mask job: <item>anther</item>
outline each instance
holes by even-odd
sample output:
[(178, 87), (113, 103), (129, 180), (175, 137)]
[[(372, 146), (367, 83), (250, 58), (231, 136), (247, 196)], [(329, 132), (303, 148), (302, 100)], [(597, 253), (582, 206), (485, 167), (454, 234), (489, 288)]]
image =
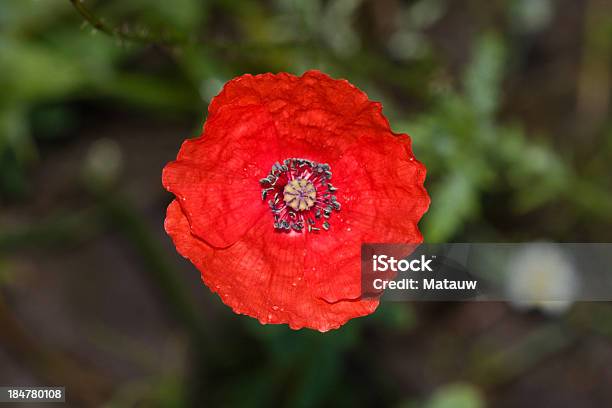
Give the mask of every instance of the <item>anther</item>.
[(333, 193), (338, 189), (328, 182), (332, 176), (331, 167), (327, 164), (317, 162), (302, 158), (288, 158), (274, 164), (266, 177), (258, 180), (262, 187), (262, 201), (274, 196), (267, 201), (274, 217), (273, 228), (282, 231), (288, 231), (301, 232), (305, 229), (310, 232), (330, 229), (329, 220), (333, 210), (339, 210), (340, 205)]

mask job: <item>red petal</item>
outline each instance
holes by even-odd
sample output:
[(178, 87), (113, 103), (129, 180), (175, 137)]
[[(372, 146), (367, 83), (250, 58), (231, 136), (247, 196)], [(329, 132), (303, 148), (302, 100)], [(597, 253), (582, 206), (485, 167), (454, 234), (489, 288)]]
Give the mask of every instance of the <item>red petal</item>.
[(177, 160), (168, 164), (163, 170), (163, 186), (176, 195), (189, 220), (193, 233), (212, 245), (218, 247), (227, 247), (235, 242), (264, 215), (267, 207), (260, 198), (261, 190), (258, 180), (266, 175), (273, 164), (280, 159), (277, 152), (278, 138), (273, 122), (264, 108), (254, 106), (219, 110), (207, 120), (203, 136), (199, 138), (186, 141), (181, 148)]
[[(364, 242), (422, 242), (422, 237), (416, 224), (429, 205), (429, 198), (423, 187), (425, 168), (413, 158), (408, 136), (392, 133), (378, 103), (370, 102), (365, 94), (344, 80), (334, 80), (319, 72), (311, 71), (298, 78), (288, 74), (245, 75), (229, 82), (211, 103), (203, 137), (185, 143), (176, 162), (169, 164), (164, 172), (164, 185), (179, 198), (169, 208), (165, 228), (174, 240), (178, 250), (198, 267), (206, 284), (237, 312), (256, 317), (263, 323), (288, 323), (292, 328), (309, 327), (323, 331), (339, 326), (351, 318), (371, 313), (379, 303), (375, 300), (357, 300), (360, 294), (360, 245)], [(333, 173), (332, 183), (339, 189), (337, 196), (343, 208), (330, 219), (331, 231), (317, 234), (275, 233), (267, 205), (259, 199), (260, 191), (258, 180), (267, 174), (274, 162), (292, 157), (301, 157), (330, 165)]]
[(367, 315), (373, 312), (378, 304), (378, 300), (344, 301), (330, 304), (313, 295), (312, 291), (303, 278), (304, 274), (304, 257), (310, 255), (304, 251), (304, 234), (289, 234), (273, 232), (268, 219), (262, 220), (246, 233), (241, 241), (226, 249), (213, 248), (190, 233), (189, 222), (175, 199), (168, 208), (165, 229), (172, 238), (179, 252), (193, 263), (200, 270), (203, 280), (212, 291), (217, 292), (225, 304), (231, 307), (236, 313), (245, 314), (259, 319), (261, 323), (285, 323), (294, 329), (307, 327), (322, 331), (338, 328), (352, 318)]
[(381, 113), (381, 104), (369, 101), (367, 95), (346, 80), (336, 80), (318, 71), (308, 71), (301, 78), (284, 73), (277, 74), (245, 75), (228, 82), (221, 93), (212, 101), (208, 111), (212, 114), (228, 106), (265, 106), (273, 118), (279, 137), (279, 153), (282, 158), (302, 157), (323, 162), (329, 162), (340, 154), (342, 150), (356, 141), (356, 135), (340, 130), (351, 124), (382, 127), (388, 129), (388, 123)]
[(328, 233), (308, 236), (308, 252), (314, 255), (307, 261), (307, 280), (313, 287), (316, 295), (331, 302), (361, 297), (361, 243), (419, 243), (423, 240), (417, 224), (429, 205), (429, 198), (423, 186), (425, 167), (414, 158), (410, 149), (410, 138), (405, 135), (393, 135), (390, 130), (370, 132), (363, 129), (354, 129), (359, 135), (359, 143), (344, 153), (343, 158), (333, 165), (334, 173), (333, 184), (338, 188), (337, 197), (343, 208), (330, 220), (331, 228)]

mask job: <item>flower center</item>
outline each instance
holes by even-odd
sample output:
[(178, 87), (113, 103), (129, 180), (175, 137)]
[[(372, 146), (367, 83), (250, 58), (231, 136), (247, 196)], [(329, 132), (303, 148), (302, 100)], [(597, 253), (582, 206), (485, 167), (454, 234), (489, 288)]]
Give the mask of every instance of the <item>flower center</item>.
[(315, 204), (316, 192), (314, 185), (306, 179), (299, 178), (289, 181), (285, 186), (283, 192), (283, 201), (295, 211), (303, 211), (311, 208)]
[(278, 230), (301, 232), (305, 230), (312, 232), (330, 229), (329, 219), (333, 211), (339, 211), (341, 206), (334, 194), (337, 190), (330, 182), (332, 175), (330, 166), (305, 159), (295, 158), (284, 159), (283, 164), (278, 162), (274, 164), (268, 176), (260, 180), (262, 187), (262, 200), (267, 200), (274, 217), (274, 228)]

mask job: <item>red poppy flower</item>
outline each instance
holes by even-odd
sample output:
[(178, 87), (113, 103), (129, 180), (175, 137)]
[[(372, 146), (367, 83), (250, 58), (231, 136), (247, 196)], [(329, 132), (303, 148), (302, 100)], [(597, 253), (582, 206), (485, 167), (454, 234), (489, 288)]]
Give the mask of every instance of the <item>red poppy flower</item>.
[(211, 103), (202, 136), (184, 142), (176, 160), (168, 164), (163, 170), (163, 185), (177, 197), (168, 208), (165, 229), (172, 238), (178, 251), (198, 268), (206, 285), (237, 313), (255, 317), (262, 323), (285, 323), (294, 329), (307, 327), (323, 331), (339, 327), (351, 318), (368, 315), (376, 309), (379, 300), (361, 298), (360, 249), (363, 242), (421, 243), (423, 239), (416, 224), (429, 205), (429, 198), (424, 188), (425, 167), (413, 157), (409, 136), (392, 133), (379, 103), (371, 102), (364, 93), (345, 80), (335, 80), (317, 71), (310, 71), (299, 77), (288, 74), (245, 75), (230, 81)]

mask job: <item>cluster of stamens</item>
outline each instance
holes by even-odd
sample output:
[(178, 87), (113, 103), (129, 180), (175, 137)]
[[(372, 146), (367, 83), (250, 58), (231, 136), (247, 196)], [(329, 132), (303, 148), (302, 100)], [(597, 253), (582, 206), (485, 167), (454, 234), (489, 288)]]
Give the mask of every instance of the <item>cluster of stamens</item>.
[(274, 217), (274, 228), (278, 230), (302, 232), (303, 231), (313, 232), (330, 229), (329, 219), (333, 211), (339, 211), (341, 207), (334, 193), (338, 190), (330, 182), (332, 173), (329, 165), (315, 162), (307, 159), (295, 158), (284, 159), (282, 164), (278, 162), (274, 164), (268, 176), (259, 180), (262, 187), (262, 200), (267, 201)]

